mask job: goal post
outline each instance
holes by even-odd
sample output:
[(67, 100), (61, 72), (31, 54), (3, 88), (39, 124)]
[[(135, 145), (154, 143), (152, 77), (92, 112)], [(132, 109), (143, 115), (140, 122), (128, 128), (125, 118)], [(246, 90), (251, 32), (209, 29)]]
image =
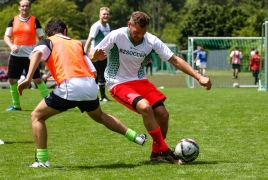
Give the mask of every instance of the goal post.
[[(261, 83), (255, 84), (254, 82), (254, 78), (249, 68), (249, 64), (251, 56), (250, 52), (252, 48), (258, 50), (262, 60), (264, 60), (265, 54), (266, 54), (263, 47), (264, 41), (263, 37), (188, 37), (188, 46), (187, 61), (193, 68), (197, 70), (194, 61), (196, 57), (194, 53), (198, 45), (201, 45), (207, 54), (207, 62), (206, 75), (211, 79), (213, 87), (225, 88), (232, 87), (234, 83), (238, 83), (240, 87), (246, 87), (259, 88), (260, 85), (264, 86), (266, 79), (264, 75), (266, 71), (263, 67), (260, 76)], [(230, 59), (230, 55), (236, 46), (242, 54), (241, 64), (238, 76), (238, 79), (233, 79), (232, 65), (229, 63)], [(188, 87), (192, 88), (196, 88), (201, 87), (197, 81), (192, 77), (187, 75), (186, 80)]]
[(266, 21), (263, 23), (262, 32), (262, 36), (264, 39), (263, 45), (265, 54), (264, 59), (264, 70), (261, 77), (261, 82), (260, 80), (261, 85), (259, 89), (259, 91), (268, 91), (268, 72), (267, 74), (268, 70), (268, 55), (267, 57), (268, 49), (267, 43), (268, 41), (268, 21)]

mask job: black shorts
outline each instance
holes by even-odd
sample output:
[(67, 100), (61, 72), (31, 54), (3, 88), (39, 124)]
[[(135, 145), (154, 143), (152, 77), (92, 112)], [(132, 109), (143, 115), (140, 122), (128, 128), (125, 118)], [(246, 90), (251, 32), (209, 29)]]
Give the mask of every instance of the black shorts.
[(62, 112), (67, 110), (70, 109), (77, 107), (79, 108), (81, 112), (85, 112), (83, 111), (90, 112), (96, 110), (99, 106), (99, 99), (97, 98), (96, 100), (88, 101), (73, 101), (64, 99), (54, 94), (53, 90), (50, 94), (45, 97), (45, 99), (44, 99), (48, 107), (55, 109)]
[(232, 68), (235, 69), (241, 70), (240, 69), (240, 64), (232, 64)]
[(252, 76), (256, 78), (257, 78), (259, 74), (259, 70), (253, 70), (252, 72)]
[[(30, 61), (28, 57), (18, 57), (10, 55), (10, 58), (8, 66), (8, 73), (7, 73), (9, 78), (16, 79), (20, 79), (20, 78), (22, 74), (23, 70), (25, 70), (27, 76), (27, 74), (29, 69)], [(34, 73), (33, 78), (34, 79), (41, 78), (39, 66)]]
[(97, 74), (96, 83), (101, 84), (105, 84), (106, 80), (105, 82), (104, 72), (107, 65), (107, 59), (106, 59), (102, 61), (97, 61), (93, 63), (94, 67), (96, 68)]

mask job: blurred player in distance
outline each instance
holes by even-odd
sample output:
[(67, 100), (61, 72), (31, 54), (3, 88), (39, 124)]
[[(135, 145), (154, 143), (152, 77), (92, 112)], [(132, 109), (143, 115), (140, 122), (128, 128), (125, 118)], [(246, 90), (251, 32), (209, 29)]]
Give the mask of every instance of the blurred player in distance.
[[(87, 54), (89, 47), (94, 48), (109, 32), (110, 34), (110, 27), (108, 23), (110, 15), (110, 11), (108, 7), (103, 7), (101, 8), (100, 9), (99, 16), (99, 20), (92, 25), (90, 29), (89, 35), (84, 47), (84, 52)], [(107, 59), (104, 59), (106, 60), (94, 62), (93, 64), (95, 67), (97, 71), (97, 75), (96, 82), (99, 86), (100, 97), (100, 101), (101, 101), (105, 102), (110, 101), (106, 95), (105, 92), (106, 80), (105, 82), (104, 72), (107, 65)]]

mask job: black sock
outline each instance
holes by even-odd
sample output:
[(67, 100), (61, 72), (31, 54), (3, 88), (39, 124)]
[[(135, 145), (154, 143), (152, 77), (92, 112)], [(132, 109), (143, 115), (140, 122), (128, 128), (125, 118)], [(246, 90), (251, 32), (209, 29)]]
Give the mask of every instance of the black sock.
[(101, 93), (101, 98), (102, 98), (106, 97), (105, 92), (105, 85), (99, 85), (100, 95)]

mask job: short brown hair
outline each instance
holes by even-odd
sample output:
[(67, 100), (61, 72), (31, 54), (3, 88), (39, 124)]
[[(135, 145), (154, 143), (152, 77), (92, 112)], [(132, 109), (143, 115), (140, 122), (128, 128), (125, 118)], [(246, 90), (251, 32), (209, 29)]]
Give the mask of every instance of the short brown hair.
[(102, 10), (105, 10), (109, 12), (111, 10), (107, 7), (101, 7), (100, 9), (100, 13)]
[(134, 25), (139, 24), (141, 28), (142, 27), (143, 28), (149, 25), (150, 19), (150, 17), (145, 13), (138, 11), (134, 12), (133, 12), (130, 19), (131, 25)]
[(30, 0), (20, 0), (18, 4), (20, 6), (21, 6), (21, 2), (24, 1), (28, 1), (29, 7), (31, 7), (31, 3)]

